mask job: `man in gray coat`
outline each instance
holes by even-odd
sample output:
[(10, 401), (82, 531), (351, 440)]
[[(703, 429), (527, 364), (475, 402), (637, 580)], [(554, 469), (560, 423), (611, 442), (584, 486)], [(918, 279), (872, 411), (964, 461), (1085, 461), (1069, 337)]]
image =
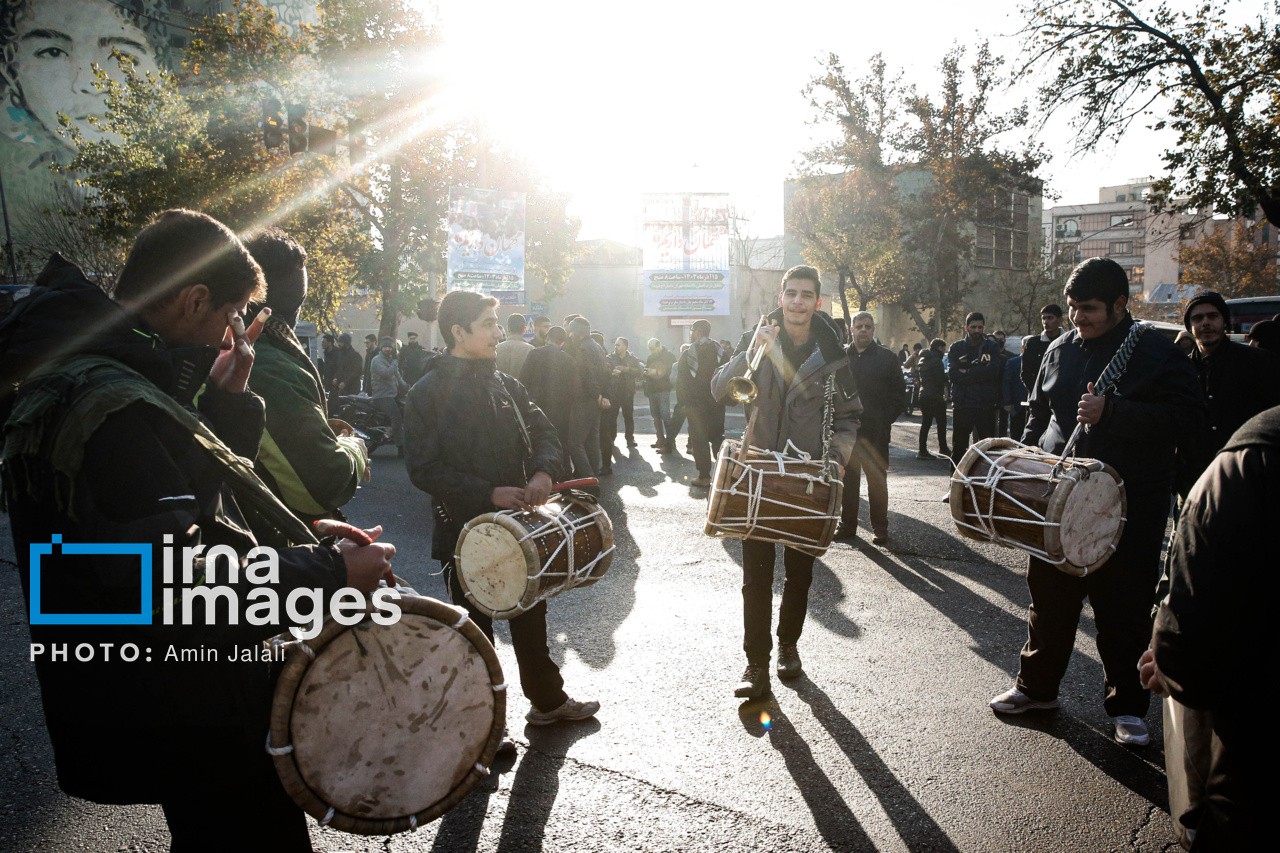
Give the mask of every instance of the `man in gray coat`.
[[(842, 479), (856, 441), (862, 408), (837, 326), (821, 311), (821, 283), (817, 269), (801, 264), (784, 273), (777, 309), (770, 316), (771, 325), (743, 336), (732, 359), (716, 371), (712, 381), (712, 392), (719, 403), (729, 400), (729, 380), (746, 373), (749, 355), (757, 346), (764, 347), (764, 357), (752, 378), (759, 390), (752, 445), (782, 452), (790, 445), (816, 459), (825, 459), (833, 478)], [(770, 632), (776, 545), (746, 538), (742, 544), (743, 556), (744, 648), (748, 664), (734, 695), (753, 699), (770, 692), (768, 670), (772, 647)], [(778, 676), (783, 679), (798, 677), (802, 671), (797, 648), (807, 610), (807, 600), (815, 557), (790, 547), (784, 547), (785, 581), (777, 632), (779, 641)], [(831, 441), (824, 447), (827, 383), (830, 377), (834, 385)]]

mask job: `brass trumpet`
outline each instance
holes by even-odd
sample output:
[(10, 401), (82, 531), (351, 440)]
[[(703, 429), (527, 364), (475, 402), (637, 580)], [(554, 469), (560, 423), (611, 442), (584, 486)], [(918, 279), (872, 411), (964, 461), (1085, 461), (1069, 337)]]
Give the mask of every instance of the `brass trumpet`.
[(767, 315), (762, 315), (752, 335), (752, 343), (756, 346), (753, 352), (749, 350), (747, 369), (743, 376), (730, 378), (727, 385), (729, 396), (739, 403), (752, 404), (758, 396), (759, 391), (756, 384), (751, 377), (758, 368), (765, 351), (764, 344), (755, 345), (755, 338), (768, 320)]

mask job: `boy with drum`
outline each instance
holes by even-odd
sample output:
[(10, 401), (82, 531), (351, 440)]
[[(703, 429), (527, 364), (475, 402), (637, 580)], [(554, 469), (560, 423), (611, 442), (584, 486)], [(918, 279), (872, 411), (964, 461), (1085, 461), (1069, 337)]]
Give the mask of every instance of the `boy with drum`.
[(1138, 677), (1137, 665), (1151, 638), (1151, 616), (1173, 483), (1175, 449), (1195, 435), (1204, 418), (1205, 404), (1192, 366), (1173, 342), (1151, 330), (1138, 337), (1112, 395), (1094, 395), (1094, 385), (1125, 343), (1135, 322), (1126, 309), (1130, 285), (1123, 267), (1107, 258), (1090, 258), (1075, 268), (1065, 289), (1073, 330), (1056, 338), (1049, 345), (1030, 397), (1030, 418), (1022, 440), (1060, 456), (1078, 423), (1083, 426), (1072, 455), (1095, 459), (1115, 467), (1125, 483), (1128, 518), (1115, 551), (1106, 564), (1082, 577), (1069, 574), (1034, 556), (1029, 559), (1028, 582), (1031, 598), (1028, 634), (1015, 687), (991, 699), (989, 707), (1000, 714), (1059, 708), (1058, 689), (1073, 651), (1082, 602), (1088, 596), (1094, 610), (1099, 654), (1105, 671), (1104, 708), (1114, 720), (1115, 741), (1139, 747), (1150, 742), (1144, 719), (1150, 700)]
[[(732, 359), (715, 372), (711, 389), (718, 403), (730, 402), (730, 379), (743, 376), (760, 347), (764, 356), (751, 377), (758, 389), (752, 445), (784, 452), (789, 444), (816, 459), (824, 459), (832, 468), (832, 477), (842, 479), (857, 437), (861, 407), (838, 327), (821, 312), (821, 283), (817, 269), (801, 264), (785, 272), (778, 300), (779, 308), (769, 315), (770, 324), (744, 334)], [(743, 560), (744, 648), (748, 663), (734, 696), (755, 699), (770, 692), (768, 669), (773, 644), (770, 634), (773, 579), (777, 550), (775, 544), (746, 538), (742, 541)], [(777, 671), (780, 678), (795, 678), (803, 673), (797, 647), (805, 618), (815, 556), (784, 546), (785, 583), (777, 632), (779, 643)], [(824, 438), (828, 405), (832, 406), (830, 441)], [(828, 380), (834, 375), (833, 399), (827, 402)]]
[[(563, 472), (561, 447), (554, 427), (517, 379), (496, 371), (496, 347), (500, 339), (496, 299), (467, 291), (453, 291), (445, 296), (438, 309), (439, 328), (449, 352), (431, 361), (426, 374), (409, 393), (405, 413), (407, 470), (414, 485), (431, 495), (435, 509), (432, 556), (441, 562), (453, 603), (465, 608), (492, 643), (492, 619), (469, 603), (459, 583), (453, 550), (463, 526), (474, 517), (501, 509), (527, 509), (545, 504), (555, 481)], [(550, 656), (547, 641), (545, 600), (509, 622), (523, 690), (533, 707), (525, 719), (532, 725), (546, 725), (562, 720), (581, 720), (595, 715), (599, 702), (572, 700), (564, 691), (560, 670)], [(501, 752), (515, 749), (505, 738)]]

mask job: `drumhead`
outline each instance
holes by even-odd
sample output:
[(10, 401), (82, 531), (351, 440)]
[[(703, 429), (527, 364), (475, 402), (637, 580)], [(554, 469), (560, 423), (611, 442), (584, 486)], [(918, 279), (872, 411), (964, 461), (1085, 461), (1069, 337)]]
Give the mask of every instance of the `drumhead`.
[(530, 570), (527, 557), (516, 533), (496, 520), (478, 520), (464, 531), (458, 543), (457, 567), (464, 590), (469, 593), (478, 606), (490, 613), (502, 613), (516, 608), (522, 601), (526, 592)]
[(1108, 472), (1095, 473), (1075, 483), (1066, 498), (1060, 519), (1060, 538), (1063, 557), (1073, 566), (1087, 569), (1108, 557), (1122, 530), (1124, 510), (1121, 484)]
[(399, 818), (428, 810), (459, 786), (483, 756), (495, 716), (495, 696), (486, 660), (467, 638), (449, 626), (420, 615), (404, 613), (397, 624), (384, 626), (365, 622), (335, 637), (308, 668), (295, 695), (290, 726), (295, 761), (304, 782), (325, 802), (342, 813), (361, 818)]

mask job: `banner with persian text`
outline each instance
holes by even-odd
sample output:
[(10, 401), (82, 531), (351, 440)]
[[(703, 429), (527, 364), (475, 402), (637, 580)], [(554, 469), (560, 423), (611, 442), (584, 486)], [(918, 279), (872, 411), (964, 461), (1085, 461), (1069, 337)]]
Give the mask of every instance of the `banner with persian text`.
[(644, 315), (649, 316), (726, 316), (730, 314), (729, 260), (731, 240), (729, 198), (727, 194), (650, 194), (644, 196), (642, 247), (644, 271)]
[(451, 186), (448, 223), (448, 290), (472, 290), (496, 297), (504, 305), (523, 305), (525, 294), (525, 227), (526, 197), (524, 193)]

